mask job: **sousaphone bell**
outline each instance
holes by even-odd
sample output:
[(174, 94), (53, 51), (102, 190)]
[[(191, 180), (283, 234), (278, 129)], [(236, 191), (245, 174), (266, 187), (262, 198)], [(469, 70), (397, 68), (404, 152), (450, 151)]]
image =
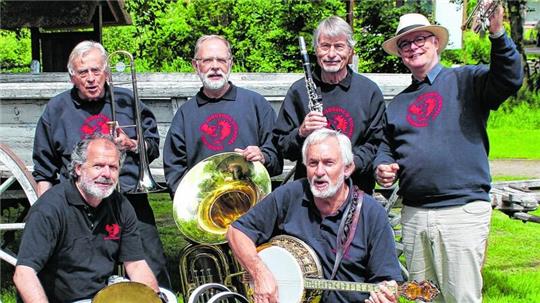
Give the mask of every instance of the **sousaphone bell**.
[(271, 191), (271, 179), (265, 167), (259, 162), (247, 162), (240, 153), (228, 152), (214, 155), (200, 162), (187, 172), (178, 186), (174, 197), (173, 210), (174, 219), (181, 232), (192, 241), (203, 244), (221, 244), (226, 243), (225, 234), (230, 224), (246, 212)]
[(271, 192), (271, 179), (265, 167), (259, 162), (248, 162), (240, 153), (229, 152), (214, 155), (200, 162), (188, 171), (177, 187), (173, 205), (173, 217), (182, 234), (196, 244), (189, 244), (182, 250), (179, 264), (182, 292), (187, 296), (199, 286), (208, 283), (217, 283), (229, 286), (236, 291), (243, 292), (244, 285), (237, 280), (233, 282), (233, 273), (238, 273), (240, 267), (227, 247), (219, 244), (226, 243), (225, 234), (230, 224), (245, 213), (265, 196)]

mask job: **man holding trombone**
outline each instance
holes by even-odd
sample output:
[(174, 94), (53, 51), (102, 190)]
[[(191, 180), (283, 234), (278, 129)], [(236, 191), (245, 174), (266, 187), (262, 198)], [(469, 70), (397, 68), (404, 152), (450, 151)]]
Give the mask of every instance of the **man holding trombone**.
[[(159, 285), (170, 289), (170, 283), (167, 271), (164, 252), (155, 223), (155, 219), (146, 194), (126, 194), (137, 186), (139, 175), (139, 153), (146, 153), (149, 162), (159, 157), (159, 135), (155, 118), (149, 108), (140, 103), (141, 121), (136, 121), (133, 108), (135, 103), (140, 101), (134, 100), (132, 91), (121, 88), (114, 88), (115, 100), (111, 100), (107, 82), (110, 74), (106, 52), (101, 44), (91, 41), (82, 41), (74, 48), (70, 55), (67, 66), (73, 88), (54, 97), (49, 101), (36, 127), (33, 152), (34, 171), (33, 175), (38, 185), (38, 195), (40, 196), (55, 184), (69, 179), (68, 166), (71, 160), (70, 155), (77, 142), (86, 137), (97, 133), (110, 134), (111, 123), (116, 123), (121, 127), (115, 127), (115, 140), (127, 154), (120, 176), (120, 190), (127, 198), (134, 208), (138, 219), (138, 227), (146, 260), (152, 270), (158, 279)], [(116, 121), (111, 121), (113, 116), (111, 105), (112, 101), (116, 102)], [(137, 126), (142, 128), (143, 138), (137, 138)], [(136, 127), (124, 128), (120, 126), (135, 124)]]

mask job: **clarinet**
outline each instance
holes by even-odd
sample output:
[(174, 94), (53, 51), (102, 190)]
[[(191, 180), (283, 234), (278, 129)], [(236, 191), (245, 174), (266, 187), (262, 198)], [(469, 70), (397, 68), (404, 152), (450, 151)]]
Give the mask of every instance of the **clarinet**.
[(318, 91), (312, 77), (311, 68), (309, 59), (304, 39), (302, 36), (299, 36), (299, 40), (300, 52), (302, 60), (306, 86), (307, 91), (309, 100), (308, 107), (310, 111), (315, 111), (321, 113), (323, 112), (322, 96)]

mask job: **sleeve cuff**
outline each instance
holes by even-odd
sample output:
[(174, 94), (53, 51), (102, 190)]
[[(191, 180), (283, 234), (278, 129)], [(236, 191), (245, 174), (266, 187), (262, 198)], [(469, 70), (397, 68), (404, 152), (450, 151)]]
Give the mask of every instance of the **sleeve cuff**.
[(504, 27), (499, 31), (497, 32), (492, 34), (491, 32), (489, 35), (489, 37), (492, 39), (497, 39), (504, 35), (505, 33), (506, 32)]

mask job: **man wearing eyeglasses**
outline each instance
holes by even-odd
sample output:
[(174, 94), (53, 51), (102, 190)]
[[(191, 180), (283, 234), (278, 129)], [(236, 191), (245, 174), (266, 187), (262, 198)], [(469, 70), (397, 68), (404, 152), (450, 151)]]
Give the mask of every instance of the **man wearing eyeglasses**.
[(308, 94), (305, 79), (301, 79), (294, 83), (287, 93), (280, 110), (274, 131), (274, 139), (276, 144), (285, 158), (296, 162), (294, 179), (306, 177), (306, 169), (301, 160), (301, 148), (306, 137), (314, 131), (325, 127), (337, 130), (344, 134), (351, 140), (353, 147), (355, 170), (351, 177), (354, 184), (367, 193), (371, 193), (374, 187), (375, 182), (373, 177), (371, 164), (375, 156), (382, 134), (382, 119), (385, 108), (383, 96), (379, 88), (374, 82), (363, 76), (353, 72), (348, 66), (354, 53), (355, 42), (352, 36), (352, 29), (344, 20), (336, 16), (332, 16), (320, 22), (313, 36), (313, 43), (317, 60), (317, 64), (312, 75), (315, 83), (322, 97), (323, 112), (310, 111)]
[[(107, 61), (107, 53), (101, 44), (91, 41), (82, 41), (74, 48), (69, 56), (67, 68), (73, 88), (54, 97), (49, 101), (36, 127), (33, 152), (34, 171), (33, 175), (38, 185), (38, 195), (40, 196), (55, 184), (69, 180), (68, 166), (71, 160), (71, 152), (78, 141), (96, 133), (110, 134), (108, 122), (112, 120), (109, 88), (107, 82), (109, 71)], [(155, 219), (146, 194), (126, 194), (137, 186), (139, 171), (139, 160), (136, 129), (132, 128), (119, 129), (115, 140), (126, 152), (126, 159), (120, 173), (120, 190), (134, 207), (139, 222), (137, 227), (141, 237), (146, 260), (162, 287), (171, 288), (163, 249), (155, 223)], [(148, 107), (140, 103), (143, 138), (149, 162), (159, 157), (159, 135), (155, 117)], [(131, 91), (123, 88), (115, 88), (114, 93), (116, 105), (116, 119), (120, 126), (135, 124), (133, 95)]]
[(233, 151), (241, 153), (247, 161), (259, 161), (266, 167), (270, 175), (281, 174), (282, 162), (277, 151), (272, 142), (272, 131), (276, 117), (275, 113), (265, 98), (258, 93), (236, 86), (229, 81), (230, 72), (233, 64), (231, 48), (229, 42), (219, 35), (207, 35), (199, 38), (196, 44), (192, 64), (198, 75), (203, 85), (198, 93), (179, 108), (174, 116), (167, 134), (163, 152), (163, 162), (166, 181), (172, 196), (185, 173), (199, 162), (214, 154)]
[(432, 280), (441, 287), (440, 302), (482, 302), (482, 277), (481, 272), (489, 230), (491, 211), (489, 192), (491, 180), (487, 156), (489, 148), (486, 126), (490, 111), (495, 110), (511, 95), (518, 91), (522, 83), (521, 61), (515, 45), (505, 32), (503, 24), (503, 9), (499, 6), (490, 18), (491, 65), (464, 66), (456, 68), (445, 68), (439, 62), (439, 56), (448, 43), (448, 32), (446, 28), (430, 24), (425, 16), (418, 14), (407, 14), (401, 17), (395, 36), (383, 43), (383, 49), (389, 54), (401, 57), (403, 64), (412, 72), (412, 84), (394, 98), (387, 108), (384, 124), (384, 137), (374, 163), (376, 179), (380, 185), (387, 187), (399, 180), (399, 194), (404, 198), (401, 218), (404, 250), (411, 280)]

